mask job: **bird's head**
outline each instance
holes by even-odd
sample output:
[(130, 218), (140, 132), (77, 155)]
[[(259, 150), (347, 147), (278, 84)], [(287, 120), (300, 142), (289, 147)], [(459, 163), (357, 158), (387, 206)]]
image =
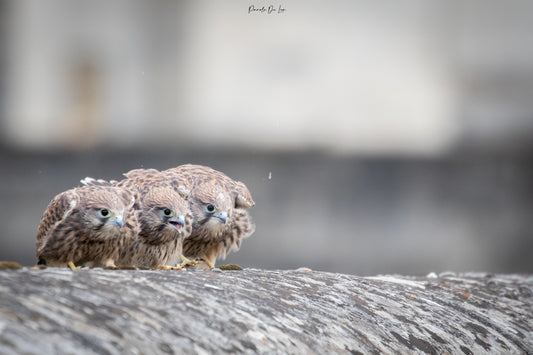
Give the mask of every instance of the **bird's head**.
[(93, 231), (96, 238), (105, 238), (118, 236), (123, 226), (128, 207), (122, 198), (120, 189), (110, 186), (88, 186), (77, 189), (79, 194), (81, 189), (88, 191), (83, 191), (83, 195), (86, 197), (79, 209), (83, 220), (89, 228)]
[(232, 200), (225, 190), (212, 184), (200, 186), (195, 189), (195, 196), (191, 197), (191, 208), (194, 218), (193, 227), (210, 235), (214, 236), (220, 233), (230, 224), (232, 216), (233, 210)]
[(150, 190), (142, 199), (141, 235), (151, 243), (156, 244), (168, 242), (177, 238), (183, 238), (187, 236), (191, 233), (192, 216), (189, 209), (188, 204), (172, 187), (161, 187)]

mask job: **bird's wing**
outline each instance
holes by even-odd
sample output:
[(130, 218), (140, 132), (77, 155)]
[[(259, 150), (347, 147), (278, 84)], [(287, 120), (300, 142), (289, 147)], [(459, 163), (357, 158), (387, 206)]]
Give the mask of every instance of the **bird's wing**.
[(256, 204), (255, 203), (252, 198), (251, 194), (245, 184), (239, 181), (237, 181), (234, 186), (235, 202), (235, 208), (247, 209), (252, 207)]
[(157, 175), (161, 172), (155, 169), (145, 169), (139, 168), (141, 169), (135, 169), (131, 170), (128, 172), (123, 174), (126, 178), (133, 179), (143, 179), (147, 176), (153, 175)]
[(51, 230), (55, 229), (58, 224), (65, 220), (79, 203), (80, 198), (75, 189), (71, 189), (57, 195), (50, 203), (42, 216), (37, 235), (37, 248), (44, 243)]
[(85, 177), (84, 179), (80, 180), (80, 183), (84, 186), (112, 186), (114, 185), (118, 182), (114, 180), (106, 181), (108, 180), (99, 179), (95, 179), (91, 177)]

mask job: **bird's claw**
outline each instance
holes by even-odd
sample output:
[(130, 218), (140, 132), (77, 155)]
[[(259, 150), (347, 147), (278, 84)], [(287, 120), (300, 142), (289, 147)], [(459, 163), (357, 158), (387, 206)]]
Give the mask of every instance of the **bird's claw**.
[(176, 271), (183, 270), (183, 267), (182, 269), (181, 265), (174, 266), (164, 265), (160, 265), (155, 268), (158, 270), (171, 270)]
[(193, 260), (189, 259), (182, 255), (181, 256), (182, 263), (178, 265), (182, 268), (186, 268), (193, 267), (199, 264), (204, 263), (205, 263), (205, 260), (200, 258)]
[(72, 271), (80, 269), (80, 267), (79, 266), (75, 266), (75, 264), (71, 261), (70, 260), (67, 264), (68, 266)]

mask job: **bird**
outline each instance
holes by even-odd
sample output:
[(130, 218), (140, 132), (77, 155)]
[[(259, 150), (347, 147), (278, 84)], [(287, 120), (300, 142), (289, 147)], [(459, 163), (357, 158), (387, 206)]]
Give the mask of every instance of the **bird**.
[(96, 180), (88, 177), (82, 180), (82, 184), (108, 184), (128, 191), (136, 197), (134, 208), (136, 212), (137, 232), (134, 238), (128, 238), (128, 241), (121, 250), (117, 265), (161, 269), (175, 269), (174, 265), (180, 261), (183, 240), (191, 233), (192, 216), (188, 204), (185, 200), (186, 193), (173, 188), (161, 174), (156, 169), (136, 169), (124, 174), (126, 178), (120, 181), (114, 181)]
[(134, 197), (125, 190), (111, 186), (82, 186), (65, 191), (55, 196), (51, 201), (44, 212), (37, 233), (36, 244), (38, 263), (54, 267), (69, 267), (74, 270), (81, 266), (106, 267), (114, 267), (121, 247), (125, 243), (123, 228), (134, 202)]
[(211, 269), (215, 267), (216, 259), (220, 257), (225, 258), (229, 252), (240, 249), (242, 240), (252, 235), (255, 231), (255, 227), (247, 210), (255, 205), (248, 188), (242, 182), (233, 180), (223, 173), (206, 166), (189, 164), (185, 164), (161, 172), (175, 189), (180, 189), (188, 191), (187, 199), (193, 217), (191, 234), (183, 241), (183, 255), (186, 263), (189, 259), (203, 259), (207, 267)]

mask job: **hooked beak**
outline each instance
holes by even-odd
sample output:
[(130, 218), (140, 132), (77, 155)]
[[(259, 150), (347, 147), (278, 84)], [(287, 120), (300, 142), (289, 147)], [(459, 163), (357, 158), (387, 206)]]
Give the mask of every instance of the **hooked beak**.
[(116, 224), (120, 228), (122, 228), (123, 224), (123, 217), (119, 215), (116, 216), (111, 218), (112, 222)]
[(173, 217), (168, 219), (168, 223), (173, 227), (179, 231), (181, 232), (181, 231), (185, 224), (185, 217), (182, 215), (178, 215), (180, 216)]
[(219, 212), (221, 213), (217, 213), (215, 216), (220, 222), (225, 223), (226, 223), (227, 219), (227, 212)]

